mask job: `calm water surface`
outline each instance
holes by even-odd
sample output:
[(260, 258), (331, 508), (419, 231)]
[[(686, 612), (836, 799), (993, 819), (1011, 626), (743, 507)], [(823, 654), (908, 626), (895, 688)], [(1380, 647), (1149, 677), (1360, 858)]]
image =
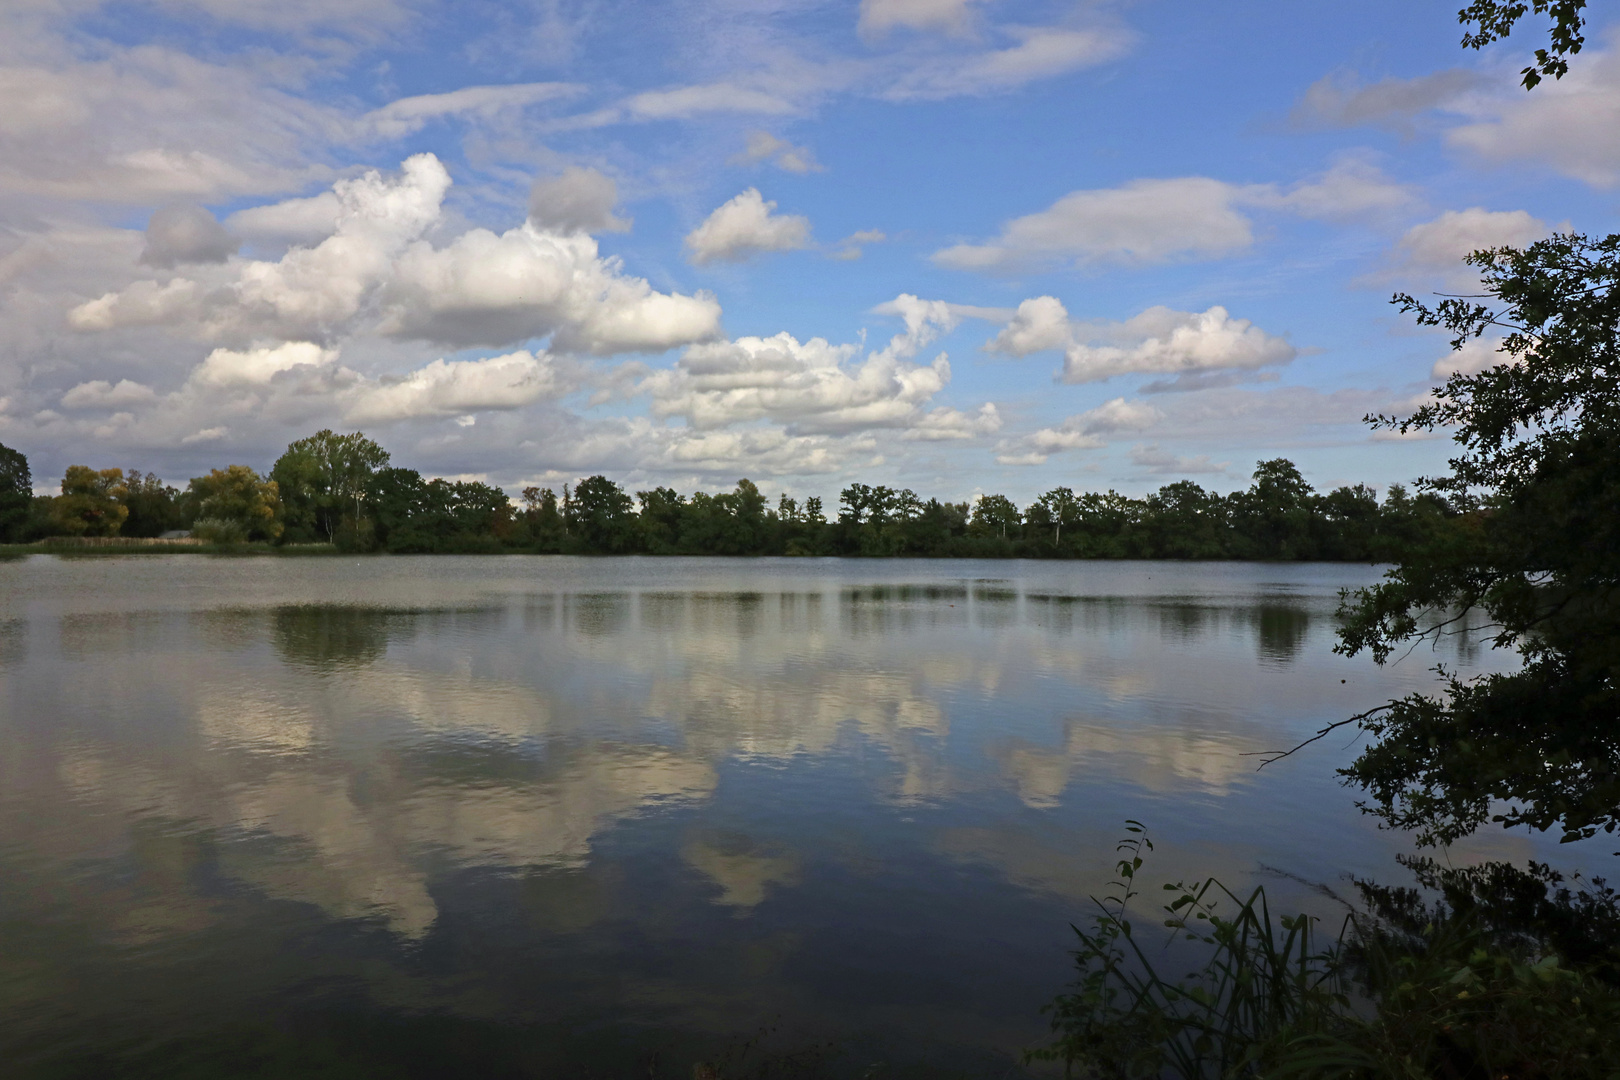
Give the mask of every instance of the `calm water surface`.
[[(1377, 831), (1330, 775), (1355, 752), (1340, 739), (1257, 774), (1248, 753), (1290, 745), (1322, 724), (1433, 682), (1432, 663), (1490, 664), (1490, 653), (1421, 654), (1387, 670), (1331, 654), (1336, 591), (1376, 580), (1372, 568), (1314, 565), (511, 558), (229, 559), (145, 555), (0, 563), (0, 1063), (94, 1074), (250, 1057), (280, 1036), (353, 1056), (408, 1045), (415, 1055), (501, 1053), (604, 1075), (655, 1052), (686, 1076), (693, 1056), (764, 1030), (779, 1050), (829, 1043), (842, 1064), (941, 1062), (966, 1075), (1017, 1075), (1017, 1053), (1044, 1034), (1039, 1009), (1069, 978), (1069, 926), (1104, 883), (1123, 818), (1147, 821), (1160, 846), (1148, 873), (1267, 881), (1306, 905), (1328, 903), (1295, 881), (1340, 885), (1348, 872), (1390, 878), (1402, 838)], [(1459, 857), (1543, 853), (1527, 839), (1493, 834)]]

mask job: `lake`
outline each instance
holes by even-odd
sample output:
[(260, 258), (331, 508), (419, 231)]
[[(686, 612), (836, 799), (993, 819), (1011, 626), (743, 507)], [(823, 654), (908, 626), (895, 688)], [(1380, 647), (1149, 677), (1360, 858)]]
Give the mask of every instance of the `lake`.
[[(1384, 669), (1331, 653), (1338, 590), (1375, 582), (1375, 568), (1333, 565), (504, 557), (242, 558), (142, 555), (0, 562), (0, 1056), (18, 1075), (223, 1075), (250, 1066), (347, 1077), (385, 1060), (396, 1074), (692, 1075), (692, 1062), (722, 1057), (862, 1075), (1019, 1076), (1018, 1053), (1045, 1034), (1040, 1009), (1070, 978), (1070, 928), (1105, 885), (1125, 818), (1146, 822), (1157, 844), (1147, 880), (1218, 874), (1331, 916), (1317, 883), (1345, 892), (1347, 873), (1397, 880), (1405, 838), (1379, 831), (1332, 775), (1356, 753), (1346, 734), (1257, 773), (1255, 757), (1400, 693), (1433, 687), (1436, 661), (1474, 670), (1499, 659), (1459, 638)], [(1544, 841), (1494, 831), (1454, 857), (1571, 856)]]

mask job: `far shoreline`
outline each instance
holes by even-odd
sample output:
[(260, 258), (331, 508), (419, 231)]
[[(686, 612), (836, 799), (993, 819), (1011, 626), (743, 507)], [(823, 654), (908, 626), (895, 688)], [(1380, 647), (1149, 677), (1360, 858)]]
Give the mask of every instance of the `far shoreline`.
[(912, 553), (891, 555), (754, 554), (748, 555), (695, 552), (656, 552), (616, 553), (544, 551), (520, 547), (430, 552), (346, 551), (329, 542), (281, 545), (259, 542), (221, 545), (189, 540), (165, 540), (142, 538), (61, 538), (22, 544), (0, 544), (0, 561), (14, 561), (33, 555), (84, 557), (182, 555), (247, 558), (284, 557), (414, 558), (444, 556), (498, 557), (502, 556), (561, 557), (595, 559), (757, 559), (828, 560), (871, 562), (922, 560), (933, 562), (981, 561), (1012, 562), (1137, 562), (1356, 565), (1387, 565), (1376, 560), (1311, 558), (1307, 559), (1213, 557), (1209, 558), (1175, 558), (1159, 556), (1115, 556), (1000, 554), (949, 555)]

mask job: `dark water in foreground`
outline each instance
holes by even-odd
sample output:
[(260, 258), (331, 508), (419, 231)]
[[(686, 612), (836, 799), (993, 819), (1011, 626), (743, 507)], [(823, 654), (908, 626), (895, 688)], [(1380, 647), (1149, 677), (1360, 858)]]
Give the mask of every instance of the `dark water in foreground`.
[[(1336, 590), (1376, 579), (1370, 568), (1313, 565), (510, 558), (234, 559), (145, 556), (0, 562), (0, 1073), (66, 1075), (397, 1075), (645, 1075), (676, 1075), (766, 1029), (765, 1053), (825, 1053), (837, 1069), (912, 1063), (977, 1076), (1017, 1075), (1017, 1052), (1044, 1034), (1039, 1009), (1068, 979), (1069, 924), (1106, 880), (1123, 818), (1148, 821), (1160, 845), (1149, 874), (1261, 880), (1307, 904), (1327, 903), (1284, 876), (1339, 885), (1345, 873), (1389, 875), (1402, 838), (1378, 832), (1330, 776), (1353, 752), (1340, 739), (1258, 774), (1243, 753), (1290, 745), (1323, 723), (1432, 682), (1432, 662), (1478, 666), (1491, 655), (1422, 653), (1387, 671), (1330, 654)], [(1494, 833), (1456, 857), (1544, 855), (1546, 846)]]

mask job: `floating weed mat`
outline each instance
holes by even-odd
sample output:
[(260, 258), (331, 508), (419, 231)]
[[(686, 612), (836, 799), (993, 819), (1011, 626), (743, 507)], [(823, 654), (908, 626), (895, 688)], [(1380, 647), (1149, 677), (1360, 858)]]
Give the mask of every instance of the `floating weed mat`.
[(1533, 1080), (1557, 1078), (1620, 1080), (1620, 992), (1587, 969), (1566, 966), (1556, 953), (1492, 938), (1470, 914), (1442, 913), (1415, 932), (1391, 926), (1371, 914), (1348, 910), (1336, 936), (1323, 938), (1314, 916), (1273, 913), (1263, 886), (1241, 897), (1215, 879), (1165, 884), (1160, 920), (1174, 940), (1200, 954), (1199, 966), (1179, 980), (1160, 973), (1170, 957), (1162, 934), (1141, 934), (1131, 919), (1141, 870), (1154, 845), (1140, 822), (1129, 821), (1115, 877), (1086, 930), (1076, 926), (1078, 979), (1048, 1007), (1055, 1038), (1025, 1055), (1029, 1061), (1062, 1062), (1066, 1075), (1112, 1080), (1342, 1078), (1349, 1080)]

